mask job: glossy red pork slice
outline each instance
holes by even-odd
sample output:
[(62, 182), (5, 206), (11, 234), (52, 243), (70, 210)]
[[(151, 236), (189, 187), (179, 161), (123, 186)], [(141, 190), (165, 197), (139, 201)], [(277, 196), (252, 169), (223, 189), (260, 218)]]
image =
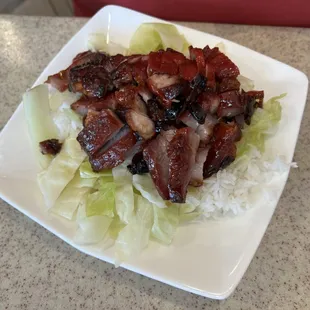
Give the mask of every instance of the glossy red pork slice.
[(239, 91), (240, 87), (240, 82), (236, 79), (238, 78), (225, 78), (220, 82), (218, 90), (220, 94), (221, 93), (234, 90)]
[(159, 96), (162, 101), (163, 106), (168, 109), (172, 107), (171, 106), (172, 100), (182, 93), (184, 86), (184, 85), (181, 79), (178, 75), (175, 75), (171, 76), (167, 74), (154, 74), (150, 77), (149, 77), (147, 82), (150, 89), (155, 95)]
[(168, 145), (169, 145), (175, 133), (174, 129), (166, 131), (162, 131), (155, 139), (150, 141), (143, 151), (143, 157), (148, 167), (151, 176), (157, 190), (161, 197), (165, 200), (169, 200), (168, 180), (169, 174), (169, 160), (167, 152)]
[(195, 61), (197, 65), (198, 69), (198, 71), (201, 73), (199, 74), (204, 74), (205, 72), (205, 67), (206, 65), (203, 50), (200, 48), (194, 48), (191, 46), (189, 47), (190, 59)]
[(70, 82), (69, 87), (72, 92), (81, 92), (85, 95), (89, 97), (99, 98), (100, 99), (104, 97), (108, 92), (112, 91), (113, 87), (114, 87), (112, 83), (110, 75), (105, 71), (103, 66), (99, 65), (87, 64), (86, 65), (75, 67), (71, 69), (70, 68), (69, 77)]
[(66, 70), (63, 70), (58, 73), (50, 76), (49, 76), (46, 82), (44, 82), (49, 84), (61, 92), (63, 92), (67, 89), (69, 84), (68, 73)]
[(207, 63), (209, 63), (213, 66), (215, 70), (215, 74), (218, 79), (222, 80), (223, 78), (236, 77), (240, 74), (240, 72), (238, 68), (227, 56), (222, 53), (218, 53), (217, 55), (208, 62), (207, 60)]
[[(83, 149), (88, 155), (92, 155), (100, 149), (101, 149), (104, 144), (123, 127), (124, 124), (118, 118), (113, 111), (107, 109), (99, 112), (92, 112), (92, 118), (78, 135), (77, 139)], [(94, 113), (98, 113), (95, 116)]]
[(203, 173), (204, 178), (210, 177), (213, 174), (226, 167), (235, 160), (236, 154), (236, 149), (235, 142), (240, 140), (241, 136), (241, 131), (239, 127), (236, 123), (227, 124), (222, 122), (215, 126), (213, 133), (214, 133), (214, 139), (210, 146), (207, 158), (204, 164)]
[(159, 73), (160, 74), (177, 75), (179, 72), (179, 65), (185, 62), (186, 58), (183, 54), (170, 49), (167, 49), (167, 51), (163, 51), (153, 52), (149, 53), (147, 72), (149, 76), (153, 74)]
[(190, 185), (197, 187), (201, 186), (203, 183), (203, 170), (204, 164), (206, 160), (209, 149), (209, 147), (204, 147), (206, 148), (199, 148), (197, 151), (197, 153), (195, 159), (195, 164), (192, 173), (190, 183)]
[(104, 145), (102, 149), (101, 149), (92, 156), (91, 156), (89, 160), (93, 170), (97, 172), (106, 169), (111, 169), (121, 164), (126, 158), (131, 149), (133, 148), (136, 142), (136, 137), (134, 133), (128, 126), (124, 126), (115, 136)]
[(180, 203), (184, 203), (186, 198), (187, 190), (192, 174), (194, 168), (196, 155), (199, 144), (199, 137), (192, 128), (186, 127), (177, 130), (171, 141), (168, 145), (167, 152), (169, 160), (169, 176), (168, 180), (169, 196), (172, 202)]
[(115, 110), (117, 105), (117, 102), (115, 98), (115, 94), (111, 93), (102, 99), (98, 100), (94, 99), (90, 99), (86, 97), (83, 97), (71, 105), (71, 109), (75, 111), (77, 113), (82, 116), (85, 116), (88, 112), (89, 110), (100, 111), (104, 109), (108, 109)]
[(49, 76), (46, 82), (44, 83), (48, 83), (50, 84), (57, 89), (62, 92), (68, 89), (69, 81), (69, 72), (71, 68), (89, 63), (97, 64), (104, 63), (109, 60), (109, 56), (104, 53), (103, 53), (87, 51), (77, 55), (73, 60), (72, 64), (66, 69), (59, 72), (59, 73)]
[(205, 119), (204, 124), (199, 125), (197, 129), (196, 128), (196, 133), (199, 135), (200, 139), (200, 147), (205, 147), (210, 141), (212, 137), (213, 133), (214, 126), (218, 123), (218, 120), (213, 116), (209, 114), (207, 114)]
[(233, 117), (240, 114), (244, 113), (245, 108), (241, 100), (240, 95), (238, 91), (229, 91), (227, 92), (222, 93), (219, 95), (220, 99), (220, 104), (218, 109), (217, 112), (218, 117)]
[(200, 94), (197, 100), (197, 101), (202, 107), (205, 113), (215, 114), (216, 113), (220, 103), (220, 99), (218, 95), (214, 93), (210, 92), (204, 92)]

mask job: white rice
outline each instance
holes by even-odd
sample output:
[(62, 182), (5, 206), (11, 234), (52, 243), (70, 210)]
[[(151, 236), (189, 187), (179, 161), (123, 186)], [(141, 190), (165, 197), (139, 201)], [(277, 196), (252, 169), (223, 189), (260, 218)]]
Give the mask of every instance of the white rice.
[(256, 150), (252, 150), (252, 152), (245, 157), (241, 158), (225, 169), (220, 171), (215, 175), (205, 180), (202, 189), (202, 196), (200, 208), (204, 216), (216, 218), (224, 216), (238, 215), (257, 204), (271, 202), (277, 200), (280, 193), (278, 179), (289, 172), (290, 166), (297, 167), (296, 163), (288, 164), (280, 157), (276, 157), (275, 159), (270, 161), (263, 156)]

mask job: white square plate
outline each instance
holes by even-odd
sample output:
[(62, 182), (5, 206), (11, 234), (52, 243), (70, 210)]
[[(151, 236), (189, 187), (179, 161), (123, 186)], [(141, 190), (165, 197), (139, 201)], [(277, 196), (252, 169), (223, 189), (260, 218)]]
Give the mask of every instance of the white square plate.
[[(248, 211), (242, 216), (236, 218), (192, 224), (180, 227), (172, 245), (168, 247), (152, 242), (137, 260), (126, 263), (123, 267), (149, 277), (191, 292), (215, 299), (224, 299), (232, 293), (246, 270), (265, 232), (276, 205), (260, 205)], [(0, 140), (0, 196), (17, 209), (62, 239), (81, 251), (108, 262), (114, 262), (113, 247), (103, 253), (91, 246), (84, 247), (74, 244), (73, 238), (77, 224), (48, 215), (36, 182), (36, 164), (33, 158), (22, 106), (20, 105), (1, 133)], [(220, 42), (224, 42), (229, 55), (239, 67), (242, 74), (254, 80), (256, 89), (264, 89), (266, 98), (284, 93), (288, 94), (283, 101), (283, 117), (277, 134), (272, 140), (272, 144), (279, 154), (284, 155), (289, 163), (292, 159), (306, 99), (308, 83), (307, 77), (301, 72), (289, 66), (234, 43), (212, 35), (183, 27), (177, 26), (193, 46), (203, 47), (208, 44), (212, 46)], [(126, 46), (135, 30), (141, 23), (159, 21), (158, 19), (116, 6), (107, 6), (96, 14), (67, 44), (41, 74), (35, 85), (43, 83), (49, 75), (55, 73), (69, 65), (76, 54), (86, 49), (87, 38), (90, 33), (109, 30), (111, 40)], [(287, 180), (287, 173), (280, 181), (279, 197)]]

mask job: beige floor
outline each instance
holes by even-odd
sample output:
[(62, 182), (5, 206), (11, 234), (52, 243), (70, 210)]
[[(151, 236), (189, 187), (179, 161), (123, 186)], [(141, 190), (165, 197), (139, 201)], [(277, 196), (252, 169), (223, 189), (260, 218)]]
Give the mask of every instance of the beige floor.
[(1, 0), (0, 9), (0, 13), (6, 13), (20, 15), (29, 15), (50, 16), (73, 16), (72, 1), (70, 0)]

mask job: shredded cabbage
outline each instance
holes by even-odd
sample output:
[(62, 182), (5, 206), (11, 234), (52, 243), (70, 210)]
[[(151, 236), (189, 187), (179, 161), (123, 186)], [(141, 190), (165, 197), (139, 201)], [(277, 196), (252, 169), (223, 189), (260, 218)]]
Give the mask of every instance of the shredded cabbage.
[(79, 204), (86, 195), (94, 186), (96, 179), (82, 179), (78, 172), (77, 172), (72, 180), (68, 184), (62, 192), (56, 201), (54, 206), (50, 210), (51, 212), (67, 218), (68, 220), (72, 220), (75, 212)]
[(117, 213), (119, 217), (122, 222), (128, 224), (133, 215), (134, 211), (134, 195), (132, 183), (132, 176), (128, 170), (126, 164), (122, 164), (112, 170), (114, 181), (116, 186), (115, 191), (115, 205)]
[(39, 146), (39, 142), (49, 139), (58, 138), (57, 129), (53, 121), (50, 110), (49, 105), (48, 86), (43, 84), (35, 87), (27, 91), (23, 96), (23, 105), (28, 128), (28, 130), (33, 147), (34, 153), (37, 160), (42, 169), (46, 169), (52, 160), (52, 156), (46, 155), (41, 154)]
[(286, 96), (286, 94), (282, 94), (282, 95), (269, 99), (264, 105), (263, 109), (258, 108), (252, 117), (250, 126), (246, 126), (243, 131), (243, 135), (241, 141), (237, 143), (237, 158), (247, 153), (254, 147), (258, 149), (262, 154), (265, 149), (265, 141), (271, 131), (275, 126), (281, 119), (281, 113), (282, 109), (279, 100)]
[(75, 138), (69, 138), (65, 140), (65, 141), (60, 152), (53, 160), (46, 170), (43, 171), (38, 174), (38, 183), (41, 191), (45, 200), (46, 206), (49, 208), (53, 206), (61, 193), (67, 185), (74, 177), (75, 173), (86, 156), (85, 152), (81, 148), (79, 144)]
[(111, 41), (109, 41), (107, 36), (103, 33), (97, 32), (99, 33), (94, 33), (89, 35), (87, 45), (88, 49), (92, 51), (96, 51), (105, 52), (111, 55), (122, 54), (122, 55), (126, 55), (127, 51), (124, 47)]
[(78, 229), (74, 237), (74, 241), (78, 244), (86, 245), (91, 244), (95, 244), (101, 241), (105, 236), (109, 228), (113, 218), (107, 216), (101, 215), (97, 215), (86, 217), (86, 203), (84, 200), (80, 205), (78, 209), (77, 216)]
[(152, 203), (161, 208), (166, 208), (166, 206), (165, 202), (159, 194), (149, 174), (139, 175), (137, 174), (133, 176), (133, 186), (140, 192), (142, 196)]
[(87, 217), (97, 215), (104, 215), (113, 218), (114, 216), (115, 194), (115, 183), (113, 182), (106, 182), (108, 183), (101, 184), (98, 191), (92, 193), (88, 195), (86, 202), (86, 213)]
[(129, 53), (132, 54), (147, 54), (153, 51), (170, 48), (183, 53), (188, 53), (189, 44), (183, 35), (180, 34), (178, 30), (174, 25), (161, 23), (143, 23), (136, 31), (132, 37), (130, 42)]
[(136, 212), (134, 216), (132, 216), (128, 224), (119, 232), (118, 237), (115, 244), (116, 265), (118, 265), (125, 260), (135, 257), (140, 254), (143, 249), (148, 245), (153, 219), (153, 211), (152, 204), (147, 200), (143, 197), (139, 195), (135, 195), (136, 205)]
[(240, 83), (240, 89), (246, 91), (244, 92), (250, 91), (254, 89), (254, 84), (253, 80), (250, 79), (244, 76), (240, 75), (237, 78), (237, 79)]
[(155, 205), (153, 205), (154, 215), (154, 222), (152, 228), (152, 236), (158, 240), (166, 244), (170, 244), (172, 241), (179, 223), (179, 212), (180, 208), (176, 205), (172, 205), (167, 208), (159, 208)]

